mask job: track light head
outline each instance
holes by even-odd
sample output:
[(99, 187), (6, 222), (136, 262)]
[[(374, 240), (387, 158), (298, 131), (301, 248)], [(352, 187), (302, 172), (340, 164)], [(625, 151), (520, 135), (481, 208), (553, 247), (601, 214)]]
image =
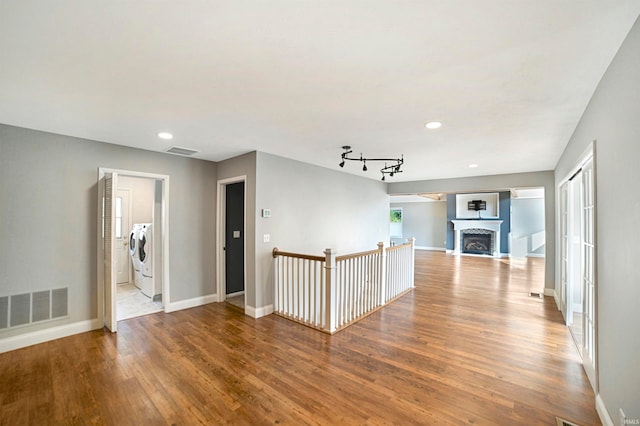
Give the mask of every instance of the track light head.
[(394, 172), (392, 172), (394, 171), (390, 172), (390, 177), (393, 177), (394, 176)]
[(380, 180), (385, 181), (385, 176), (383, 173), (382, 178), (382, 179)]
[(343, 161), (339, 163), (339, 165), (341, 168), (344, 167), (345, 163), (344, 159)]
[(363, 167), (363, 168), (362, 170), (366, 172), (368, 170), (366, 165), (366, 161), (365, 160)]

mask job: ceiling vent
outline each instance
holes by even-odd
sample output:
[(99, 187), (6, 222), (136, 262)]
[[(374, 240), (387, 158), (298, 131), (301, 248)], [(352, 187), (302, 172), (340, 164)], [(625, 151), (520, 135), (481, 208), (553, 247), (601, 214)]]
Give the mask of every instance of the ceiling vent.
[(181, 155), (185, 156), (189, 156), (197, 153), (200, 151), (187, 148), (174, 146), (170, 148), (165, 152), (169, 153)]

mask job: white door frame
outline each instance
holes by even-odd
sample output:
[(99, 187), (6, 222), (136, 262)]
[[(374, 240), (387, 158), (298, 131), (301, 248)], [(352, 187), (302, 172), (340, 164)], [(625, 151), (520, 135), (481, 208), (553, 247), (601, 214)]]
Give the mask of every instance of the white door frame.
[(247, 178), (246, 174), (234, 177), (223, 179), (217, 181), (217, 219), (216, 232), (218, 237), (216, 247), (217, 254), (216, 258), (217, 280), (217, 288), (218, 302), (223, 302), (226, 298), (226, 292), (225, 247), (226, 209), (226, 186), (230, 184), (243, 182), (245, 184), (244, 199), (244, 213), (243, 224), (244, 230), (243, 234), (244, 244), (244, 260), (243, 264), (245, 287), (245, 313), (247, 308), (246, 298), (247, 276), (247, 251), (246, 228), (247, 215), (246, 202), (247, 190), (246, 186)]
[[(154, 225), (155, 229), (160, 229), (160, 234), (162, 251), (161, 256), (155, 251), (153, 251), (154, 260), (153, 258), (154, 270), (161, 271), (162, 281), (162, 296), (163, 310), (166, 311), (170, 300), (169, 249), (169, 193), (170, 177), (166, 175), (134, 171), (99, 167), (98, 170), (98, 191), (97, 232), (98, 236), (97, 241), (97, 309), (99, 321), (104, 321), (105, 280), (104, 271), (105, 258), (104, 245), (104, 239), (102, 225), (102, 214), (104, 191), (104, 178), (106, 173), (115, 173), (119, 176), (137, 177), (154, 179), (162, 182), (161, 201), (160, 206), (161, 212), (161, 226)], [(116, 290), (112, 284), (111, 293), (116, 295)], [(156, 210), (154, 207), (154, 219), (155, 221)]]

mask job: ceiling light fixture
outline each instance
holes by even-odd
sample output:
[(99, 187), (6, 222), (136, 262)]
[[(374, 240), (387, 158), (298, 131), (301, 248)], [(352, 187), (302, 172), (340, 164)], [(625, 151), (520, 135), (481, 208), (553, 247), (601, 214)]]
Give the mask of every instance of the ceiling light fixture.
[(173, 135), (171, 133), (165, 132), (159, 132), (157, 135), (158, 137), (162, 139), (167, 140), (173, 139)]
[(477, 168), (478, 166), (478, 164), (469, 164), (469, 166), (467, 167), (472, 168)]
[(440, 128), (442, 125), (442, 123), (437, 121), (434, 121), (426, 123), (425, 127), (432, 130)]
[[(368, 169), (366, 163), (368, 161), (377, 161), (384, 162), (385, 166), (380, 169), (382, 176), (382, 181), (385, 181), (385, 175), (387, 174), (391, 177), (398, 173), (402, 173), (401, 167), (404, 162), (403, 155), (400, 159), (386, 158), (364, 158), (361, 153), (360, 157), (349, 157), (348, 155), (353, 152), (350, 146), (344, 146), (341, 148), (345, 151), (341, 155), (342, 161), (338, 164), (342, 168), (345, 164), (345, 160), (354, 161), (359, 161), (364, 163), (362, 169), (365, 173)], [(388, 162), (392, 162), (392, 164), (388, 166)]]

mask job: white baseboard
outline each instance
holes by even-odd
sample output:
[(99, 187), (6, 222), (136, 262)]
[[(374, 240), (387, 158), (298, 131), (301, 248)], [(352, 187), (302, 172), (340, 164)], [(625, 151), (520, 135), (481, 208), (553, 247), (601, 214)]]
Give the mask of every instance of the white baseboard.
[(103, 328), (103, 323), (97, 319), (91, 319), (72, 323), (36, 331), (0, 339), (0, 353), (22, 348), (37, 344), (46, 342), (69, 336)]
[(527, 257), (544, 258), (545, 258), (545, 255), (543, 254), (533, 253), (529, 253), (528, 252)]
[(245, 293), (245, 291), (240, 291), (238, 292), (230, 293), (225, 295), (225, 299), (226, 299), (242, 295), (246, 294)]
[(185, 300), (169, 303), (165, 307), (165, 312), (168, 313), (176, 311), (190, 308), (200, 306), (218, 301), (218, 294), (211, 294), (213, 295), (208, 295)]
[(446, 248), (438, 247), (419, 246), (414, 246), (414, 249), (419, 250), (438, 251), (446, 251)]
[(596, 410), (603, 425), (604, 426), (613, 426), (615, 425), (607, 410), (605, 404), (598, 392), (595, 399)]
[(272, 305), (268, 305), (263, 307), (257, 308), (250, 306), (246, 305), (245, 308), (245, 314), (252, 317), (257, 319), (258, 318), (268, 315), (272, 314), (274, 311), (274, 306)]
[(556, 294), (555, 289), (549, 288), (544, 288), (543, 294), (545, 295), (543, 296), (548, 296), (556, 298)]

